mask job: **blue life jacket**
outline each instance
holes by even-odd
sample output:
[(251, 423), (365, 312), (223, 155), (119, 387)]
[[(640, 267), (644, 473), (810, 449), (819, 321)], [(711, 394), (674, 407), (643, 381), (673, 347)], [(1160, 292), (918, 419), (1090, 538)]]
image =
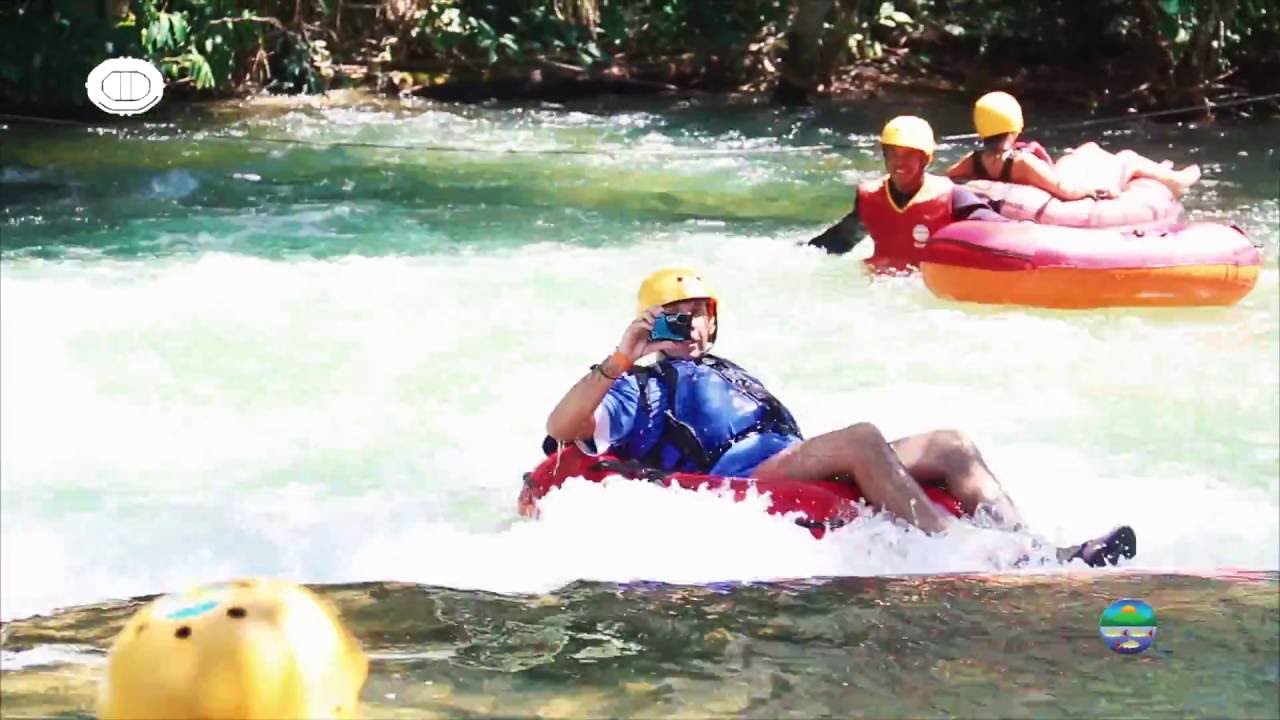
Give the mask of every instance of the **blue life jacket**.
[(636, 424), (625, 440), (612, 450), (622, 460), (636, 460), (646, 467), (669, 471), (710, 473), (731, 449), (748, 451), (754, 437), (769, 434), (801, 439), (802, 435), (791, 413), (755, 378), (734, 363), (709, 354), (700, 358), (668, 358), (648, 367), (633, 367), (639, 387)]

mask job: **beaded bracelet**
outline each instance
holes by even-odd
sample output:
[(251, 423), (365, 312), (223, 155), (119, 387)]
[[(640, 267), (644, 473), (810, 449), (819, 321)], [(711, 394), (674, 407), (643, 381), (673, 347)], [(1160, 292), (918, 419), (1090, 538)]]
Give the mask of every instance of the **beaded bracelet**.
[[(612, 381), (616, 380), (628, 371), (632, 366), (632, 361), (626, 354), (620, 351), (615, 351), (601, 363), (591, 366), (591, 370), (598, 372), (604, 377)], [(610, 363), (620, 368), (618, 376), (610, 376), (604, 370), (604, 364)]]

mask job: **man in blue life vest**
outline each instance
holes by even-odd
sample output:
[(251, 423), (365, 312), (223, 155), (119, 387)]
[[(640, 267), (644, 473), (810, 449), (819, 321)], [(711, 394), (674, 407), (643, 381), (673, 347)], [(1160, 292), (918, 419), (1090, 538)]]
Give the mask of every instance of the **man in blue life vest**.
[(928, 239), (943, 226), (961, 219), (1007, 222), (984, 198), (942, 176), (930, 174), (926, 170), (932, 159), (936, 146), (931, 126), (923, 119), (913, 116), (897, 116), (883, 127), (881, 142), (887, 175), (879, 179), (861, 183), (856, 191), (853, 209), (838, 223), (807, 243), (837, 254), (847, 253), (863, 238), (856, 229), (861, 223), (874, 241), (875, 251), (866, 262), (874, 272), (898, 272), (917, 268)]
[[(605, 452), (659, 471), (798, 480), (854, 478), (868, 502), (930, 533), (946, 531), (956, 519), (938, 508), (922, 490), (921, 481), (945, 486), (969, 515), (986, 514), (998, 528), (1022, 530), (1023, 519), (969, 440), (956, 431), (935, 431), (888, 442), (874, 425), (863, 422), (805, 440), (790, 412), (753, 376), (734, 363), (708, 352), (718, 333), (718, 303), (716, 293), (695, 269), (665, 268), (651, 274), (640, 284), (636, 319), (628, 325), (615, 351), (575, 384), (553, 409), (545, 425), (549, 439), (559, 443), (577, 442), (596, 454)], [(1091, 565), (1115, 564), (1120, 556), (1134, 557), (1137, 541), (1132, 529), (1124, 525), (1096, 540), (1058, 550), (1062, 562), (1078, 558)], [(680, 332), (670, 329), (683, 322)]]

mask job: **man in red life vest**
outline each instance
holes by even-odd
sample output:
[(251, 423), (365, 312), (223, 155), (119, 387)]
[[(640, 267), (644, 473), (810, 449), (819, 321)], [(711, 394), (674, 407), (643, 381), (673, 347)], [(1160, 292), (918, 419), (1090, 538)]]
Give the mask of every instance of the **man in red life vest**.
[(875, 243), (875, 251), (867, 261), (872, 270), (879, 272), (896, 272), (917, 268), (923, 248), (934, 233), (951, 222), (967, 219), (1003, 222), (1008, 221), (996, 212), (985, 199), (942, 176), (926, 173), (936, 146), (932, 129), (925, 120), (914, 116), (897, 116), (883, 127), (881, 141), (887, 174), (881, 179), (861, 183), (856, 191), (854, 208), (844, 219), (808, 243), (838, 254), (850, 251), (862, 238), (855, 233), (858, 224), (862, 224)]

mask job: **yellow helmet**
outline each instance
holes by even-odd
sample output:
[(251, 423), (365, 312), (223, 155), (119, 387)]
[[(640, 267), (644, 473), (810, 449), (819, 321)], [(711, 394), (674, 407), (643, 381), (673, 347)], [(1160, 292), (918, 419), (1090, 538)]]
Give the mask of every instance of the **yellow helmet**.
[(358, 696), (367, 676), (368, 660), (357, 642), (326, 603), (306, 588), (276, 580), (242, 580), (199, 587), (184, 593), (162, 597), (142, 608), (125, 624), (111, 647), (98, 700), (97, 716), (102, 720), (229, 718), (358, 718)]
[(1021, 133), (1024, 127), (1022, 110), (1017, 100), (1008, 93), (998, 91), (988, 93), (977, 100), (974, 106), (973, 115), (974, 124), (978, 134), (982, 138), (1011, 133)]
[(887, 145), (911, 148), (923, 151), (931, 160), (936, 147), (933, 131), (929, 123), (920, 117), (905, 115), (894, 117), (884, 126), (880, 140), (882, 145)]
[[(717, 296), (715, 290), (706, 282), (698, 271), (688, 268), (663, 268), (652, 273), (641, 283), (637, 296), (637, 317), (643, 314), (647, 308), (684, 300), (706, 298), (709, 302), (709, 311), (712, 317), (717, 317)], [(710, 339), (713, 343), (717, 334), (714, 330)]]

